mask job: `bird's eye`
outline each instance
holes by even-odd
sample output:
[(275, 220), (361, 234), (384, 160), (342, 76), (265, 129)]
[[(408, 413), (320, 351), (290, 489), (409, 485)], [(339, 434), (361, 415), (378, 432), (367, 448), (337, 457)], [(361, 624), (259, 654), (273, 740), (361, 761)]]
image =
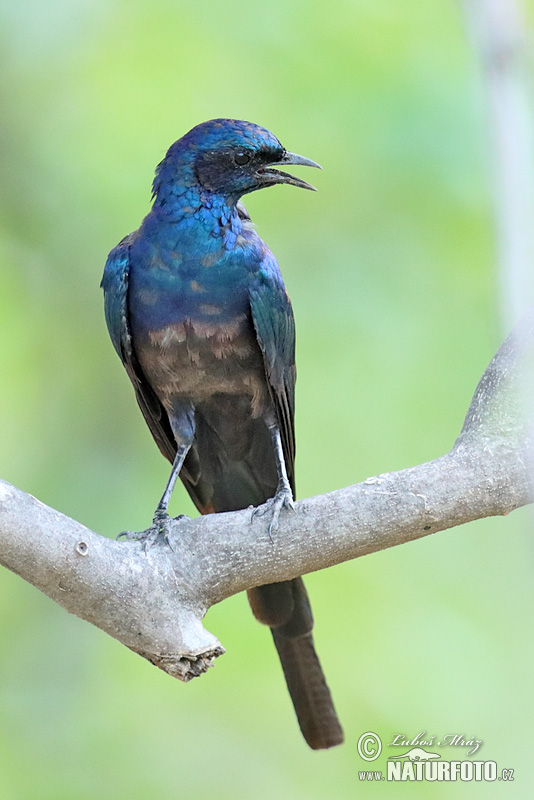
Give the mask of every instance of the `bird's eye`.
[(244, 152), (237, 152), (234, 157), (234, 160), (237, 165), (241, 166), (245, 165), (249, 162), (251, 157), (248, 153)]

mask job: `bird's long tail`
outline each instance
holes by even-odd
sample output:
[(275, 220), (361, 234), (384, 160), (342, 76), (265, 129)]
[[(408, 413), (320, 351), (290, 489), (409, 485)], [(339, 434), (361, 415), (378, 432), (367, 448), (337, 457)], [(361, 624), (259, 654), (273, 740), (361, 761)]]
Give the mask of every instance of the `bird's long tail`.
[(343, 742), (344, 736), (314, 645), (312, 634), (313, 620), (308, 595), (301, 577), (293, 580), (262, 586), (248, 592), (249, 601), (256, 619), (270, 626), (302, 734), (311, 749), (325, 749)]
[[(201, 514), (229, 511), (260, 505), (275, 495), (278, 479), (269, 430), (261, 420), (249, 420), (249, 429), (244, 429), (242, 423), (236, 421), (230, 429), (222, 428), (219, 417), (208, 420), (197, 411), (197, 439), (187, 458), (180, 476)], [(344, 737), (320, 663), (315, 651), (312, 635), (313, 619), (309, 600), (302, 578), (264, 585), (248, 591), (248, 598), (255, 618), (270, 627), (303, 736), (312, 749), (328, 748), (341, 743)], [(229, 458), (223, 443), (232, 441), (232, 436), (249, 443), (245, 449), (248, 454), (243, 460)], [(225, 465), (215, 469), (212, 464)], [(200, 464), (204, 464), (204, 471), (200, 471)]]

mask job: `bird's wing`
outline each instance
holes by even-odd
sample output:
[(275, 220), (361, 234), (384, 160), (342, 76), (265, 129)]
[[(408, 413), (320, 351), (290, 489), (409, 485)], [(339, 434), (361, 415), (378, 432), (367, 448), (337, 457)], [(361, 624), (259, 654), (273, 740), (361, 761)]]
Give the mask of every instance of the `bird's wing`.
[(176, 444), (166, 412), (146, 379), (133, 348), (129, 324), (128, 303), (128, 288), (130, 264), (130, 245), (133, 234), (129, 234), (109, 254), (101, 284), (104, 291), (106, 322), (111, 339), (134, 387), (136, 398), (150, 430), (162, 454), (172, 462), (176, 452)]
[(280, 275), (274, 256), (268, 253), (251, 286), (249, 294), (252, 317), (258, 341), (263, 354), (270, 392), (276, 411), (289, 480), (294, 492), (294, 470), (295, 448), (294, 423), (294, 397), (296, 373), (295, 362), (295, 326), (291, 304)]

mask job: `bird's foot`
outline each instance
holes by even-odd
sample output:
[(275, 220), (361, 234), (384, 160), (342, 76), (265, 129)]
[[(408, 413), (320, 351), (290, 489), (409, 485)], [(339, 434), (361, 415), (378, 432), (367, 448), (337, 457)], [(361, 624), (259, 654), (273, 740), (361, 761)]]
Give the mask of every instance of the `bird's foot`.
[(139, 532), (133, 531), (124, 531), (118, 534), (117, 539), (123, 537), (130, 541), (138, 541), (142, 543), (145, 554), (157, 543), (163, 543), (167, 545), (174, 551), (171, 537), (174, 522), (186, 519), (191, 519), (185, 515), (178, 515), (177, 517), (171, 518), (167, 512), (159, 509), (157, 509), (154, 515), (152, 525), (145, 530)]
[(254, 509), (252, 513), (252, 519), (257, 516), (262, 516), (268, 513), (272, 514), (269, 526), (269, 535), (272, 539), (272, 533), (277, 530), (280, 516), (282, 509), (295, 510), (292, 492), (289, 486), (283, 485), (277, 489), (276, 494), (262, 505)]

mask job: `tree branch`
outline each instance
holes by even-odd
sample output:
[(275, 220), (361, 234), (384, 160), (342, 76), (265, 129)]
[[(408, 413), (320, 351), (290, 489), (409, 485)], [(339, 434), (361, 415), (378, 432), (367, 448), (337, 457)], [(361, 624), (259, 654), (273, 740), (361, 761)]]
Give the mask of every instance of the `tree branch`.
[(487, 516), (505, 514), (534, 500), (531, 476), (533, 433), (528, 409), (532, 386), (534, 343), (534, 315), (529, 316), (506, 341), (484, 373), (473, 398), (461, 432), (450, 453), (438, 459), (411, 468), (372, 477), (356, 485), (297, 502), (295, 514), (285, 513), (271, 539), (266, 518), (251, 516), (251, 509), (174, 522), (172, 548), (155, 545), (145, 554), (141, 543), (110, 541), (5, 482), (0, 481), (0, 563), (27, 580), (72, 613), (92, 623), (168, 673), (186, 681), (204, 672), (224, 649), (200, 622), (211, 605), (247, 588), (294, 577)]

